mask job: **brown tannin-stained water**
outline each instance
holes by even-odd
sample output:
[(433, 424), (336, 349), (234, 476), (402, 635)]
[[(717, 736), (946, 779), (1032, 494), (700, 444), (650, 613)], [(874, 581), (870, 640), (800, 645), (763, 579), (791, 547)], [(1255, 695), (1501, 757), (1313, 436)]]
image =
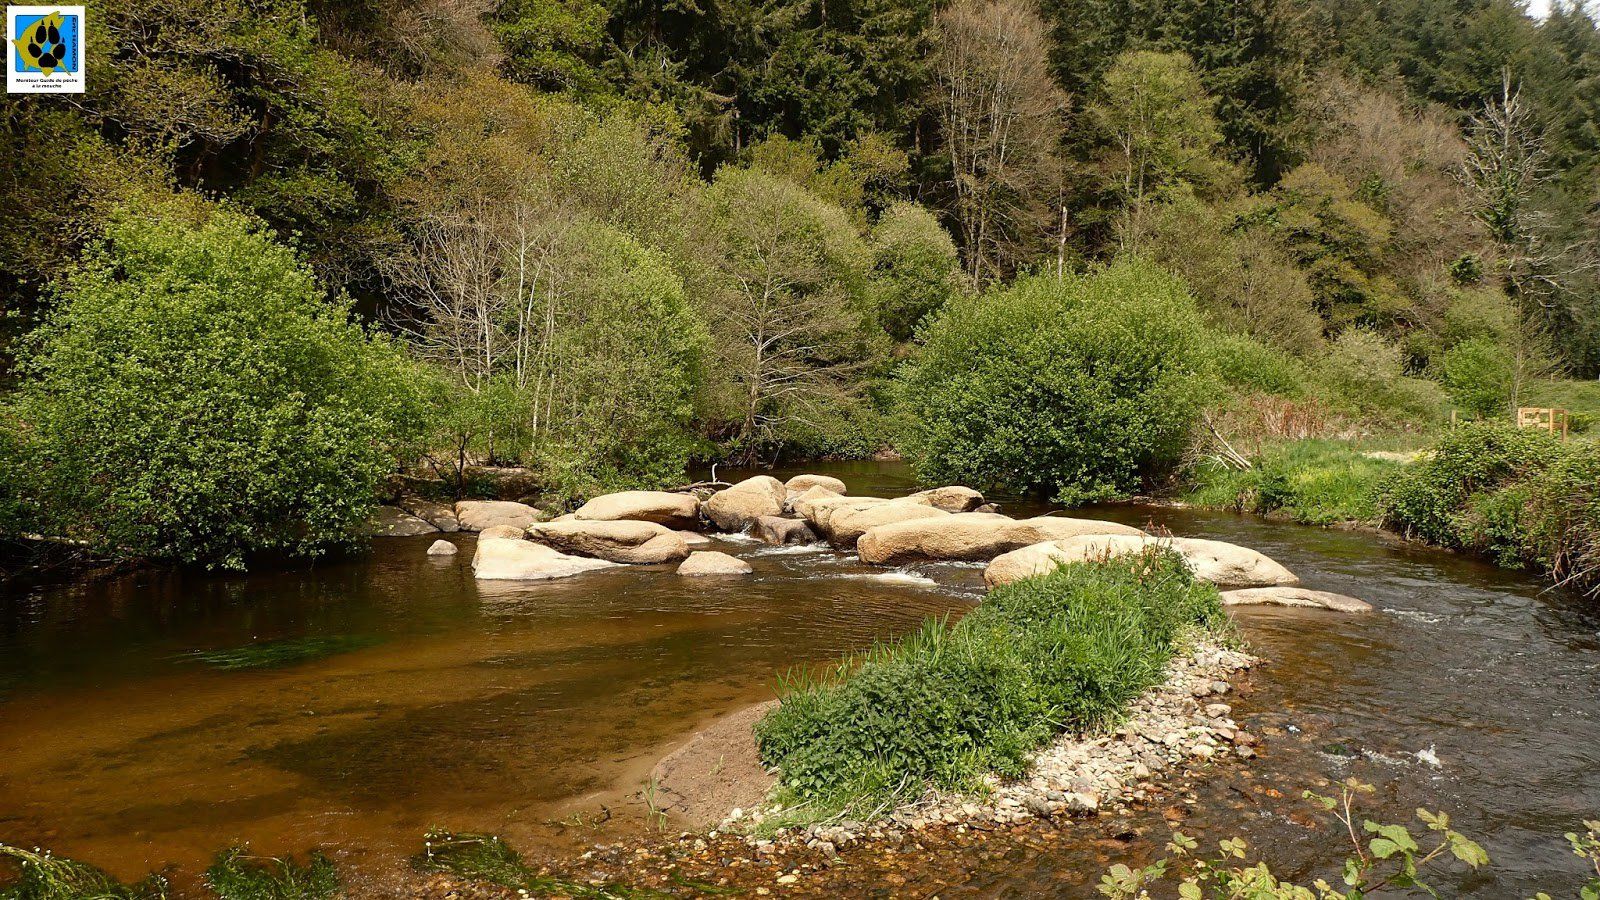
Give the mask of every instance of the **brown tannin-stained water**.
[[(5, 594), (0, 601), (0, 841), (49, 847), (131, 877), (172, 864), (191, 879), (220, 847), (247, 841), (260, 854), (326, 849), (356, 874), (395, 871), (429, 827), (497, 832), (534, 857), (639, 830), (646, 815), (638, 793), (654, 760), (712, 718), (772, 696), (775, 677), (794, 664), (824, 660), (910, 630), (928, 615), (961, 614), (981, 597), (980, 568), (937, 564), (885, 572), (828, 550), (718, 542), (756, 567), (752, 578), (678, 579), (670, 566), (619, 568), (549, 583), (475, 583), (470, 568), (473, 537), (454, 535), (462, 553), (442, 560), (424, 555), (434, 537), (380, 539), (364, 557), (244, 576), (154, 572)], [(1483, 840), (1496, 864), (1478, 876), (1449, 875), (1445, 895), (1499, 898), (1572, 893), (1582, 872), (1559, 835), (1600, 814), (1600, 603), (1543, 589), (1527, 577), (1363, 533), (1310, 529), (1225, 514), (1118, 506), (1083, 513), (1254, 546), (1298, 572), (1309, 586), (1358, 595), (1379, 607), (1373, 616), (1253, 609), (1237, 617), (1254, 649), (1271, 660), (1234, 715), (1265, 738), (1262, 758), (1201, 783), (1182, 827), (1211, 841), (1240, 833), (1288, 875), (1326, 874), (1343, 853), (1338, 834), (1313, 825), (1298, 790), (1351, 774), (1380, 786), (1375, 809), (1395, 819), (1420, 806), (1451, 811), (1461, 829)], [(915, 863), (905, 895), (936, 886), (942, 896), (1086, 896), (1108, 862), (1136, 863), (1161, 847), (1172, 810), (1153, 808), (1101, 827), (1065, 830), (1047, 846), (994, 844)], [(853, 494), (895, 496), (915, 488), (897, 463), (806, 465), (846, 480)], [(228, 668), (262, 646), (308, 657), (262, 668)], [(1024, 515), (1044, 508), (1018, 502), (1005, 511)]]

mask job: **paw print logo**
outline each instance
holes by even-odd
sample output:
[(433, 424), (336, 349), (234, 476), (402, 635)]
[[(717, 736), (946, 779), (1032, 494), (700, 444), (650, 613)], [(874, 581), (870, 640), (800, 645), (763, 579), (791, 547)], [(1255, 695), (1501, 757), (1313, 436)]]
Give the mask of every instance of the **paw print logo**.
[(53, 12), (21, 27), (19, 35), (11, 41), (17, 49), (24, 70), (37, 70), (48, 76), (59, 70), (68, 71), (66, 63), (70, 48), (62, 33), (66, 24), (61, 12)]

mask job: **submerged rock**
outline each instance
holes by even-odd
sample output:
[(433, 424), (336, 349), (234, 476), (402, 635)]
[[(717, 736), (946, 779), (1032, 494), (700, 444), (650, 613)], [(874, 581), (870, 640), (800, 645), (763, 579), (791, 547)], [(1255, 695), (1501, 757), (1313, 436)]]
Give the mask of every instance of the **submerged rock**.
[(706, 515), (717, 527), (725, 531), (741, 531), (762, 516), (780, 516), (788, 494), (783, 484), (770, 476), (755, 476), (714, 494), (703, 504)]
[(445, 539), (437, 539), (429, 547), (427, 551), (427, 555), (432, 556), (452, 556), (458, 554), (458, 549), (456, 545)]
[(635, 490), (604, 494), (590, 500), (572, 513), (573, 520), (634, 520), (652, 522), (673, 529), (691, 528), (699, 523), (700, 503), (695, 496), (685, 493)]
[(523, 503), (512, 501), (465, 500), (456, 502), (455, 511), (462, 530), (480, 532), (495, 525), (507, 525), (523, 529), (544, 519), (544, 513)]
[(999, 514), (969, 512), (892, 523), (871, 528), (862, 534), (857, 544), (858, 555), (863, 562), (878, 565), (894, 565), (922, 560), (959, 560), (978, 561), (992, 559), (1002, 553), (1045, 541), (1092, 534), (1144, 536), (1138, 529), (1112, 522), (1049, 516), (1018, 520)]
[(676, 573), (682, 576), (742, 575), (752, 574), (753, 569), (747, 562), (720, 551), (694, 551), (679, 566)]
[(527, 540), (547, 545), (563, 552), (629, 564), (654, 564), (681, 560), (689, 555), (688, 545), (682, 536), (676, 532), (656, 523), (632, 520), (576, 521), (552, 522), (528, 528)]
[(1369, 612), (1374, 608), (1365, 601), (1346, 595), (1291, 586), (1273, 586), (1258, 588), (1242, 589), (1222, 592), (1221, 596), (1224, 606), (1273, 605), (1289, 607), (1317, 608), (1350, 613)]
[(411, 536), (437, 532), (441, 530), (425, 520), (392, 506), (379, 506), (374, 511), (369, 521), (368, 527), (371, 534), (376, 537), (392, 537)]
[(1139, 553), (1150, 547), (1166, 547), (1178, 552), (1197, 578), (1222, 586), (1238, 587), (1295, 584), (1299, 578), (1281, 565), (1255, 550), (1221, 541), (1187, 538), (1152, 537), (1146, 535), (1102, 534), (1042, 542), (1009, 552), (994, 559), (985, 570), (985, 583), (992, 587), (1050, 571), (1064, 564), (1104, 560), (1119, 556)]
[(546, 580), (566, 577), (618, 565), (609, 561), (568, 555), (544, 545), (522, 540), (492, 538), (479, 540), (473, 563), (475, 578), (487, 580)]

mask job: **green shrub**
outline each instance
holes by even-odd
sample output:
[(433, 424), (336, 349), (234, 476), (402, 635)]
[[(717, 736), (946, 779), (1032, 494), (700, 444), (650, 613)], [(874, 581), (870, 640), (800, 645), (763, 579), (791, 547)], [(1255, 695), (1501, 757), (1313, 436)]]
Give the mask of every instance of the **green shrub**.
[(953, 297), (963, 292), (965, 284), (955, 243), (930, 210), (915, 203), (895, 202), (883, 212), (871, 233), (873, 261), (871, 294), (879, 325), (898, 343), (910, 340), (919, 324)]
[(1365, 417), (1376, 418), (1403, 425), (1416, 420), (1430, 422), (1440, 419), (1444, 400), (1443, 392), (1433, 382), (1405, 376), (1403, 356), (1399, 348), (1372, 331), (1355, 327), (1341, 334), (1314, 367), (1314, 376), (1326, 398), (1339, 408)]
[(1525, 556), (1562, 582), (1589, 589), (1600, 587), (1600, 443), (1569, 445), (1570, 450), (1534, 482), (1524, 526)]
[(1379, 516), (1386, 527), (1440, 546), (1462, 549), (1487, 549), (1486, 541), (1499, 546), (1505, 539), (1505, 526), (1516, 518), (1506, 507), (1507, 499), (1489, 500), (1484, 499), (1513, 483), (1545, 471), (1562, 453), (1562, 443), (1544, 432), (1487, 424), (1470, 424), (1448, 432), (1428, 458), (1396, 474), (1382, 486), (1379, 498)]
[(903, 373), (899, 392), (914, 424), (906, 447), (923, 479), (1026, 492), (1045, 491), (1067, 503), (1124, 495), (1139, 488), (1141, 478), (1171, 465), (1185, 446), (1204, 394), (1201, 320), (1181, 280), (1147, 263), (1125, 259), (1101, 271), (1062, 279), (1034, 275), (978, 296), (955, 299), (926, 327), (923, 351)]
[(392, 450), (404, 431), (417, 425), (408, 367), (393, 349), (369, 338), (351, 319), (347, 302), (330, 300), (295, 255), (242, 215), (217, 210), (198, 222), (138, 215), (112, 222), (104, 245), (89, 254), (63, 288), (60, 308), (40, 330), (22, 364), (26, 376), (14, 413), (25, 426), (30, 488), (40, 500), (41, 527), (116, 552), (239, 568), (253, 551), (279, 551), (307, 555), (359, 537), (379, 478), (393, 467)]
[(1489, 339), (1480, 337), (1462, 341), (1445, 353), (1440, 362), (1442, 382), (1452, 401), (1472, 415), (1482, 417), (1500, 417), (1507, 414), (1513, 389), (1514, 365), (1507, 351), (1500, 345)]
[(969, 790), (985, 772), (1021, 775), (1028, 753), (1061, 731), (1101, 726), (1117, 717), (1130, 699), (1159, 682), (1181, 633), (1192, 626), (1219, 627), (1225, 620), (1215, 588), (1195, 580), (1175, 553), (1160, 551), (1105, 563), (1067, 566), (1049, 574), (999, 587), (956, 625), (931, 619), (918, 634), (842, 662), (832, 677), (795, 677), (785, 683), (781, 705), (759, 722), (756, 731), (763, 761), (781, 768), (784, 787), (819, 810), (833, 810), (890, 797), (914, 795), (928, 786)]
[(1290, 354), (1274, 349), (1246, 336), (1223, 332), (1215, 332), (1209, 336), (1205, 352), (1216, 375), (1229, 387), (1286, 397), (1301, 397), (1305, 392), (1306, 374), (1302, 363)]

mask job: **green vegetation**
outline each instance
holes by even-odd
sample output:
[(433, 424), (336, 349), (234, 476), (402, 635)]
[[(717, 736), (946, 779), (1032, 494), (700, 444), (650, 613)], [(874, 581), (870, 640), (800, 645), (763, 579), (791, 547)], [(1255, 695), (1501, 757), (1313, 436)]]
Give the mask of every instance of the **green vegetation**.
[(926, 327), (922, 353), (904, 372), (900, 392), (913, 429), (908, 441), (920, 475), (932, 483), (961, 482), (1020, 491), (1045, 491), (1068, 503), (1124, 495), (1138, 489), (1142, 475), (1173, 464), (1181, 455), (1204, 398), (1201, 321), (1182, 282), (1150, 265), (1125, 260), (1102, 271), (1060, 279), (1043, 275), (1021, 279), (1008, 288), (954, 301)]
[(307, 865), (301, 865), (290, 859), (251, 857), (246, 848), (234, 847), (218, 854), (212, 866), (207, 869), (204, 876), (206, 884), (222, 900), (330, 900), (339, 894), (339, 879), (332, 861), (319, 852), (311, 852)]
[(781, 686), (781, 705), (758, 723), (756, 733), (763, 761), (782, 770), (782, 786), (798, 815), (814, 820), (844, 809), (860, 816), (931, 787), (971, 790), (983, 774), (1021, 775), (1029, 752), (1062, 731), (1102, 726), (1118, 718), (1128, 701), (1162, 680), (1167, 662), (1191, 628), (1218, 629), (1226, 622), (1215, 587), (1195, 581), (1175, 554), (1154, 552), (1134, 558), (1067, 568), (998, 588), (957, 624), (931, 619), (919, 633), (841, 662), (831, 674), (796, 674)]
[(424, 851), (412, 858), (413, 867), (426, 872), (443, 872), (471, 881), (486, 882), (537, 896), (557, 895), (585, 900), (650, 900), (672, 896), (658, 891), (613, 884), (598, 885), (562, 879), (536, 869), (523, 862), (519, 854), (497, 836), (433, 830), (425, 836)]
[[(105, 0), (89, 19), (89, 91), (71, 104), (23, 98), (0, 114), (0, 217), (17, 222), (0, 244), (0, 530), (83, 540), (101, 552), (236, 567), (259, 553), (313, 555), (352, 541), (374, 483), (390, 474), (432, 477), (439, 497), (472, 491), (468, 470), (508, 466), (551, 508), (598, 491), (678, 482), (687, 463), (904, 450), (923, 474), (1088, 501), (1158, 487), (1215, 439), (1246, 453), (1297, 440), (1431, 432), (1456, 412), (1499, 419), (1520, 405), (1561, 402), (1588, 428), (1600, 407), (1587, 379), (1600, 373), (1600, 286), (1593, 184), (1600, 167), (1600, 32), (1590, 11), (1564, 4), (1537, 21), (1511, 0), (1408, 0), (1379, 17), (1334, 0), (1142, 4), (1123, 0), (884, 0), (841, 2), (722, 0), (713, 8), (618, 1)], [(246, 304), (259, 279), (268, 304)]]
[[(1383, 823), (1357, 816), (1357, 798), (1375, 791), (1374, 787), (1349, 778), (1342, 786), (1339, 798), (1306, 791), (1303, 797), (1336, 821), (1351, 843), (1351, 854), (1344, 863), (1336, 888), (1331, 880), (1320, 878), (1305, 886), (1278, 878), (1265, 861), (1246, 864), (1248, 845), (1240, 837), (1221, 840), (1216, 857), (1199, 854), (1196, 839), (1177, 831), (1166, 847), (1168, 856), (1136, 870), (1119, 863), (1100, 879), (1099, 893), (1114, 900), (1134, 900), (1150, 896), (1147, 889), (1174, 875), (1178, 877), (1178, 896), (1187, 900), (1355, 900), (1392, 891), (1440, 896), (1423, 878), (1430, 878), (1449, 861), (1461, 862), (1473, 871), (1489, 863), (1489, 856), (1479, 844), (1452, 828), (1449, 815), (1418, 808), (1416, 817), (1428, 832), (1416, 837), (1407, 825)], [(1576, 835), (1568, 835), (1576, 850), (1580, 845)]]
[(96, 867), (39, 850), (30, 851), (0, 842), (0, 859), (16, 862), (19, 877), (12, 883), (0, 886), (0, 900), (164, 900), (168, 895), (168, 883), (161, 876), (153, 875), (133, 884), (121, 883)]
[(1317, 525), (1376, 521), (1378, 514), (1377, 500), (1380, 484), (1403, 465), (1391, 459), (1375, 458), (1351, 444), (1325, 440), (1308, 440), (1266, 449), (1252, 460), (1251, 469), (1238, 469), (1212, 457), (1195, 465), (1191, 474), (1191, 487), (1182, 499), (1196, 505), (1262, 514), (1280, 514), (1302, 524)]
[(1448, 433), (1426, 459), (1400, 472), (1384, 485), (1379, 501), (1379, 514), (1385, 526), (1436, 545), (1483, 554), (1507, 567), (1525, 566), (1547, 573), (1562, 582), (1585, 587), (1600, 583), (1600, 443), (1562, 442), (1541, 432), (1491, 425), (1469, 425)]
[(275, 551), (306, 555), (356, 540), (409, 417), (406, 365), (398, 353), (350, 321), (347, 303), (329, 301), (294, 255), (242, 217), (222, 210), (200, 211), (198, 220), (181, 219), (175, 209), (151, 215), (129, 214), (109, 226), (107, 239), (63, 285), (61, 303), (30, 343), (21, 363), (27, 379), (12, 410), (27, 427), (18, 430), (22, 495), (35, 501), (33, 529), (124, 553), (240, 568), (248, 554)]
[(375, 637), (349, 635), (345, 636), (317, 636), (253, 643), (230, 649), (192, 652), (195, 658), (215, 668), (227, 671), (282, 667), (352, 651), (371, 646), (379, 641)]

